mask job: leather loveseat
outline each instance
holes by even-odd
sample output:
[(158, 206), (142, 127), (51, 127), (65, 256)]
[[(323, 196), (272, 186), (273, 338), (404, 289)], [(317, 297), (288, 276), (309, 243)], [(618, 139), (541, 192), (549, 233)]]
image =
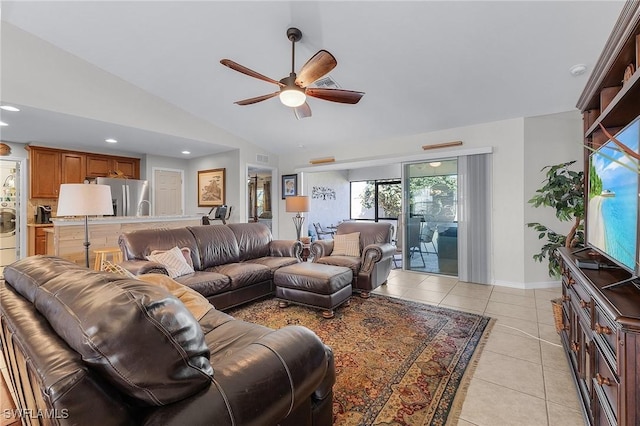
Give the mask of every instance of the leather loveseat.
[(167, 273), (163, 265), (146, 259), (156, 250), (168, 250), (174, 248), (187, 249), (195, 272), (174, 278), (176, 281), (197, 291), (206, 297), (217, 309), (222, 310), (274, 293), (273, 274), (279, 268), (301, 262), (302, 245), (299, 241), (289, 240), (273, 240), (271, 232), (263, 223), (235, 223), (235, 224), (195, 226), (172, 229), (147, 229), (122, 234), (119, 238), (119, 244), (125, 260), (121, 265), (136, 275), (151, 272)]
[[(93, 271), (58, 257), (34, 256), (17, 261), (4, 270), (6, 282), (0, 282), (0, 316), (2, 352), (24, 424), (89, 425), (256, 425), (332, 425), (332, 388), (335, 378), (332, 353), (313, 332), (301, 326), (290, 326), (277, 330), (237, 320), (213, 308), (203, 296), (172, 281), (174, 286), (187, 291), (188, 298), (174, 296), (169, 287), (105, 272)], [(168, 281), (167, 276), (152, 274)]]
[[(386, 282), (392, 267), (393, 256), (396, 250), (391, 243), (393, 229), (391, 223), (377, 222), (344, 222), (339, 224), (333, 239), (329, 240), (317, 240), (312, 243), (311, 248), (313, 262), (350, 268), (353, 272), (352, 289), (363, 297), (369, 297), (370, 292)], [(359, 233), (359, 246), (358, 255), (347, 255), (334, 253), (334, 242), (337, 236), (344, 236)]]

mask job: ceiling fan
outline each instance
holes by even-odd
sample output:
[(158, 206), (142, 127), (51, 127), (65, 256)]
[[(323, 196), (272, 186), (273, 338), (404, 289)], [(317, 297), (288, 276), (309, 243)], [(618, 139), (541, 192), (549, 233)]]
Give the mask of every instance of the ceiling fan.
[(255, 78), (278, 85), (280, 90), (269, 94), (238, 101), (234, 104), (243, 105), (249, 105), (278, 96), (283, 104), (294, 109), (294, 113), (299, 120), (311, 116), (311, 110), (306, 100), (307, 96), (340, 103), (357, 104), (364, 94), (363, 92), (338, 89), (307, 87), (336, 67), (337, 62), (334, 56), (326, 50), (320, 50), (304, 64), (299, 73), (295, 74), (295, 43), (302, 38), (302, 32), (296, 28), (289, 28), (286, 33), (288, 38), (292, 43), (292, 64), (289, 76), (277, 81), (241, 65), (229, 59), (222, 59), (220, 63), (234, 70)]

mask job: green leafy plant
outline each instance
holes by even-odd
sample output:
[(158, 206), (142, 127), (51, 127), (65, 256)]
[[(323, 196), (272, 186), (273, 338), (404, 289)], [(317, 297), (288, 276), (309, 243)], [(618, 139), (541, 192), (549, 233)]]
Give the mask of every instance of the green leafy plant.
[(584, 173), (580, 171), (575, 171), (568, 169), (575, 161), (549, 166), (545, 166), (541, 171), (546, 173), (544, 184), (528, 202), (535, 207), (554, 207), (556, 216), (561, 222), (572, 221), (573, 225), (566, 236), (556, 232), (547, 226), (537, 222), (527, 223), (528, 227), (538, 232), (538, 239), (546, 240), (539, 253), (533, 255), (534, 260), (541, 262), (545, 259), (548, 259), (549, 276), (558, 277), (561, 273), (559, 260), (556, 251), (560, 247), (576, 247), (584, 245)]

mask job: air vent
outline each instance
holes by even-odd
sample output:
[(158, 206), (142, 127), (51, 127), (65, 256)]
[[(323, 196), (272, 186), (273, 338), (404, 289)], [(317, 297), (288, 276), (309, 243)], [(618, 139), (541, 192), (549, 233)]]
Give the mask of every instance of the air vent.
[(268, 155), (258, 154), (256, 156), (256, 161), (259, 163), (268, 164), (269, 162), (269, 157)]
[(318, 88), (333, 88), (331, 89), (339, 88), (339, 86), (336, 81), (331, 78), (333, 77), (328, 76), (324, 76), (326, 77), (316, 80), (312, 85)]

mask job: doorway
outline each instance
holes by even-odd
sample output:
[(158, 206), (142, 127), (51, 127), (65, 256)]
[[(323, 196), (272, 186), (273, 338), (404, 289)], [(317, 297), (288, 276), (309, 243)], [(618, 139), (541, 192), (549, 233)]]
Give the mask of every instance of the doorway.
[(273, 205), (274, 199), (273, 170), (249, 165), (247, 168), (247, 222), (259, 222), (264, 223), (273, 233)]
[(20, 234), (20, 162), (16, 161), (4, 159), (0, 161), (0, 181), (1, 185), (0, 200), (0, 277), (2, 277), (4, 268), (20, 258), (20, 243), (21, 239)]
[(403, 165), (403, 219), (402, 231), (405, 236), (403, 240), (403, 268), (408, 270), (447, 275), (458, 276), (458, 159), (435, 159), (427, 162), (407, 163)]

